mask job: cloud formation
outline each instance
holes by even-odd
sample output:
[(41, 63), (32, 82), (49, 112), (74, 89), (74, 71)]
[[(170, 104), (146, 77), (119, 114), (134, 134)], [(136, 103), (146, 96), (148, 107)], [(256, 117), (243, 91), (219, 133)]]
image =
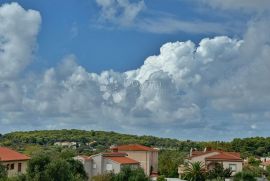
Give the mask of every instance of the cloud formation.
[(97, 5), (100, 6), (101, 10), (101, 20), (110, 22), (111, 23), (119, 25), (126, 26), (131, 25), (139, 14), (145, 7), (144, 1), (142, 0), (137, 1), (132, 3), (127, 0), (96, 0)]
[[(142, 66), (137, 69), (124, 72), (104, 71), (100, 74), (89, 72), (83, 67), (77, 64), (75, 55), (67, 55), (58, 66), (50, 68), (41, 73), (29, 73), (25, 71), (22, 78), (16, 77), (10, 80), (10, 76), (21, 74), (33, 55), (32, 53), (41, 19), (38, 12), (31, 10), (25, 10), (16, 3), (0, 6), (0, 18), (9, 23), (0, 24), (1, 49), (0, 54), (1, 67), (16, 67), (3, 74), (5, 69), (0, 69), (1, 74), (0, 81), (0, 123), (1, 131), (20, 129), (42, 129), (64, 128), (103, 129), (120, 131), (139, 134), (143, 133), (184, 138), (205, 139), (220, 139), (252, 135), (260, 128), (262, 134), (267, 134), (268, 130), (263, 129), (269, 125), (270, 111), (270, 83), (267, 79), (270, 75), (270, 38), (267, 33), (270, 26), (268, 19), (251, 22), (242, 40), (222, 36), (202, 39), (198, 45), (191, 41), (181, 42), (169, 42), (161, 46), (159, 54), (148, 57)], [(19, 31), (15, 26), (27, 23), (29, 28)], [(99, 1), (105, 6), (111, 6), (109, 1)], [(7, 56), (12, 57), (8, 59), (1, 58)], [(6, 36), (7, 29), (11, 31)], [(193, 136), (200, 133), (197, 138)], [(11, 11), (12, 15), (6, 13)]]
[(199, 0), (215, 8), (224, 9), (238, 10), (242, 10), (248, 12), (258, 12), (269, 11), (270, 9), (270, 1), (266, 0), (261, 0), (257, 1), (251, 0), (225, 0), (227, 1), (221, 0)]
[(169, 13), (153, 12), (148, 8), (143, 0), (129, 1), (131, 0), (96, 0), (96, 4), (100, 7), (99, 25), (106, 27), (112, 27), (111, 25), (122, 28), (134, 28), (138, 30), (152, 33), (165, 34), (169, 34), (179, 32), (186, 32), (196, 34), (204, 33), (205, 34), (214, 33), (218, 33), (220, 34), (233, 31), (231, 27), (215, 22), (209, 22), (201, 20), (192, 20), (194, 21), (181, 20), (181, 18), (177, 18), (173, 15)]
[[(19, 4), (15, 3), (5, 4), (0, 8), (0, 61), (0, 80), (4, 78), (11, 78), (16, 76), (30, 63), (32, 54), (35, 48), (35, 44), (36, 38), (39, 28), (41, 21), (41, 17), (38, 11), (31, 10), (25, 11)], [(25, 28), (30, 27), (32, 28)]]

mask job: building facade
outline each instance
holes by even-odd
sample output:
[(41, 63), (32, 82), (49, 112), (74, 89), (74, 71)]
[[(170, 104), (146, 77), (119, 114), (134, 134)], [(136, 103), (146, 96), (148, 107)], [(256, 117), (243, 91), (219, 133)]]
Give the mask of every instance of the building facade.
[(147, 176), (156, 175), (158, 172), (158, 150), (153, 148), (137, 144), (131, 144), (127, 145), (124, 145), (112, 147), (111, 150), (114, 152), (122, 152), (127, 153), (127, 157), (128, 157), (135, 160), (139, 162), (141, 167), (143, 168), (145, 173)]
[[(214, 168), (217, 163), (222, 165), (224, 169), (225, 168), (230, 168), (232, 171), (232, 175), (234, 175), (238, 172), (241, 172), (243, 167), (243, 161), (240, 156), (240, 153), (234, 152), (227, 152), (220, 150), (213, 150), (209, 148), (203, 151), (199, 151), (191, 149), (188, 159), (186, 161), (190, 163), (199, 162), (201, 162), (205, 169), (206, 170), (210, 170)], [(184, 169), (183, 165), (180, 165), (178, 170), (180, 177), (182, 173), (183, 175)]]
[(90, 181), (92, 177), (99, 175), (112, 172), (116, 174), (120, 172), (122, 167), (127, 166), (133, 167), (134, 168), (138, 168), (139, 166), (139, 162), (130, 158), (128, 158), (126, 153), (117, 153), (111, 152), (107, 153), (100, 153), (89, 157), (83, 156), (78, 156), (73, 158), (82, 162), (84, 166), (84, 168)]
[(6, 167), (8, 175), (8, 177), (15, 176), (19, 174), (23, 174), (26, 173), (27, 165), (27, 163), (30, 158), (30, 157), (5, 147), (0, 147), (0, 164), (4, 165)]

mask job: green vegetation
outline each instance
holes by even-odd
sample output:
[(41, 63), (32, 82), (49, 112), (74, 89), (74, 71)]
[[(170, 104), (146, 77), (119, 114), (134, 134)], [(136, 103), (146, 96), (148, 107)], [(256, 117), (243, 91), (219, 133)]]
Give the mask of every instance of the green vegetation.
[(183, 178), (189, 181), (205, 181), (206, 177), (205, 171), (201, 162), (193, 162), (195, 163), (191, 163), (187, 165), (184, 171), (184, 173)]
[(224, 169), (222, 165), (218, 163), (216, 163), (214, 168), (213, 169), (208, 171), (206, 174), (206, 178), (209, 180), (225, 180), (225, 178), (230, 178), (232, 174), (232, 173), (231, 169), (228, 168)]
[[(213, 141), (211, 142), (197, 142), (188, 140), (182, 141), (176, 139), (164, 138), (160, 138), (152, 136), (140, 136), (101, 131), (67, 130), (46, 130), (40, 131), (14, 132), (2, 135), (0, 133), (0, 146), (7, 146), (29, 155), (33, 158), (29, 163), (28, 174), (20, 177), (12, 178), (14, 180), (25, 180), (30, 177), (34, 180), (46, 180), (48, 175), (60, 178), (65, 174), (66, 179), (80, 180), (84, 178), (83, 174), (76, 175), (77, 172), (83, 173), (80, 166), (75, 163), (71, 163), (70, 157), (80, 154), (90, 155), (105, 151), (112, 145), (131, 144), (135, 143), (159, 148), (159, 174), (165, 177), (178, 177), (178, 165), (183, 164), (185, 156), (188, 154), (191, 148), (196, 148), (200, 150), (206, 147), (211, 147), (214, 149), (221, 149), (227, 151), (233, 151), (240, 152), (242, 158), (249, 157), (249, 166), (245, 166), (241, 177), (247, 177), (251, 175), (254, 177), (259, 177), (263, 175), (270, 178), (270, 168), (265, 171), (259, 167), (260, 162), (254, 157), (261, 156), (270, 156), (270, 138), (257, 137), (240, 139), (235, 139), (230, 142)], [(202, 173), (205, 179), (223, 179), (228, 171), (220, 168), (209, 173)], [(75, 148), (65, 148), (58, 146), (54, 146), (55, 142), (63, 142), (61, 141), (76, 142)], [(107, 180), (102, 177), (110, 178), (116, 178), (115, 175), (109, 174), (98, 177), (102, 180)], [(5, 171), (4, 167), (0, 166), (0, 174), (4, 179)], [(62, 176), (55, 171), (61, 168), (66, 168), (61, 172)], [(192, 165), (195, 167), (188, 171), (197, 171), (192, 169), (199, 169), (198, 165)], [(200, 174), (194, 177), (195, 180), (201, 177)], [(39, 158), (36, 158), (37, 154)], [(75, 167), (71, 165), (76, 165)]]
[[(86, 181), (88, 178), (83, 166), (80, 162), (71, 158), (75, 155), (70, 154), (69, 155), (65, 154), (70, 152), (66, 149), (61, 149), (63, 150), (45, 151), (34, 154), (31, 159), (28, 163), (27, 173), (24, 175), (18, 175), (20, 176), (10, 178), (4, 177), (6, 175), (0, 175), (0, 181)], [(5, 171), (5, 167), (2, 168)], [(6, 172), (2, 172), (5, 174)]]
[(244, 171), (242, 172), (240, 172), (235, 175), (233, 181), (256, 181), (256, 178), (255, 177), (252, 173)]
[(175, 150), (161, 150), (159, 153), (159, 164), (158, 166), (159, 170), (159, 174), (167, 177), (174, 178), (174, 177), (177, 178), (178, 176), (178, 168), (179, 164), (183, 164), (184, 162), (184, 160), (187, 154), (186, 153)]
[(150, 180), (145, 174), (142, 168), (133, 168), (128, 166), (124, 166), (118, 174), (110, 173), (99, 175), (92, 178), (93, 181), (150, 181)]
[[(101, 131), (94, 131), (74, 130), (76, 129), (68, 130), (46, 130), (40, 131), (18, 132), (13, 132), (0, 136), (0, 145), (12, 147), (20, 151), (30, 155), (44, 149), (52, 146), (56, 141), (73, 141), (79, 143), (77, 150), (80, 153), (87, 153), (91, 154), (106, 150), (110, 146), (114, 144), (125, 144), (136, 143), (148, 146), (153, 146), (168, 150), (178, 150), (182, 152), (188, 153), (191, 148), (203, 149), (205, 147), (211, 147), (214, 149), (221, 149), (227, 151), (236, 151), (241, 153), (242, 157), (253, 156), (270, 156), (270, 138), (257, 137), (241, 139), (235, 139), (230, 142), (215, 141), (211, 142), (196, 142), (188, 140), (184, 141), (180, 141), (176, 139), (164, 138), (160, 138), (152, 136), (140, 136)], [(90, 146), (86, 145), (91, 142), (95, 142)]]
[(0, 181), (2, 181), (6, 179), (7, 177), (7, 172), (5, 166), (3, 166), (0, 162)]

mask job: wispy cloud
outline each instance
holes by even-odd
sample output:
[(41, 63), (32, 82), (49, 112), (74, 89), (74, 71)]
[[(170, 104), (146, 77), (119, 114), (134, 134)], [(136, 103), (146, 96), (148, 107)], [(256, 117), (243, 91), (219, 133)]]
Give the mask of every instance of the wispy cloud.
[(103, 27), (111, 29), (114, 27), (117, 28), (133, 29), (153, 33), (164, 34), (168, 34), (180, 32), (184, 32), (194, 34), (199, 34), (218, 33), (220, 34), (230, 32), (234, 29), (229, 25), (224, 24), (216, 22), (211, 22), (203, 20), (183, 20), (172, 14), (158, 11), (153, 11), (147, 7), (143, 0), (131, 3), (127, 0), (96, 0), (96, 2), (100, 7), (100, 18), (97, 27)]

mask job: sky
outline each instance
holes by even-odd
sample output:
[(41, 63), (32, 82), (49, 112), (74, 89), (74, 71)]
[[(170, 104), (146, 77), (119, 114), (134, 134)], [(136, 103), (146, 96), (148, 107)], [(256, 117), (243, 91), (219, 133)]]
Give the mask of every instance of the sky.
[(0, 134), (21, 130), (63, 129), (105, 130), (133, 134), (175, 138), (182, 140), (231, 140), (237, 137), (269, 136), (270, 116), (270, 0), (264, 0), (116, 0), (56, 0), (20, 0), (16, 1), (0, 0)]

